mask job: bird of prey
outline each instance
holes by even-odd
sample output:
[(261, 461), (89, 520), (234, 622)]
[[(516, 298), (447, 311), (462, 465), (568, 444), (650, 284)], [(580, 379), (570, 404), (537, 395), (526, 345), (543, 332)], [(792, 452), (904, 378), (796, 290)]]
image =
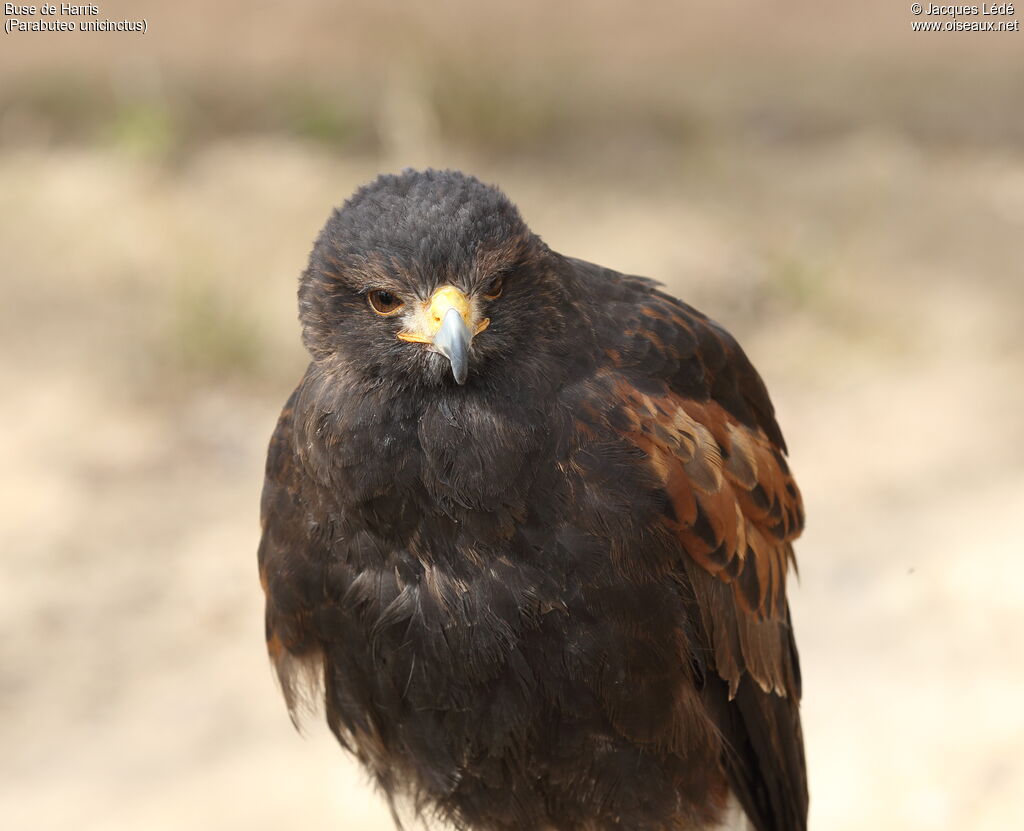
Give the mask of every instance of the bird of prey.
[(800, 496), (784, 457), (786, 450), (765, 386), (736, 341), (721, 326), (647, 280), (556, 253), (531, 231), (504, 193), (458, 171), (429, 171), (380, 176), (333, 212), (316, 240), (298, 291), (303, 340), (312, 360), (281, 415), (270, 444), (263, 495), (259, 568), (266, 597), (266, 643), (292, 713), (315, 698), (339, 742), (356, 756), (395, 809), (471, 831), (673, 831), (720, 828), (731, 811), (757, 831), (797, 831), (806, 827), (807, 793), (799, 711), (800, 673), (785, 584), (804, 519)]

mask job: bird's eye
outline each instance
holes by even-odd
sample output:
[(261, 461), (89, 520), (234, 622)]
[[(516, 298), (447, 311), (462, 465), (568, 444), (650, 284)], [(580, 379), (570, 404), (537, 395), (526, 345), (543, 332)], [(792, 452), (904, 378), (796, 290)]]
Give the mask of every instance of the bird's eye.
[(501, 274), (492, 278), (492, 279), (483, 291), (484, 297), (491, 300), (496, 299), (501, 296), (503, 288), (504, 278)]
[(373, 290), (367, 295), (368, 303), (375, 313), (384, 316), (389, 316), (394, 314), (400, 310), (404, 304), (400, 298), (388, 291), (384, 290)]

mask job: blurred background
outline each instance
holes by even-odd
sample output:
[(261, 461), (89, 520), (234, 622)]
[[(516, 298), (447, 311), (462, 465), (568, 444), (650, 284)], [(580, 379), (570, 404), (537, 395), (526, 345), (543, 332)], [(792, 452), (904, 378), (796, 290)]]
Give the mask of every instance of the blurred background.
[(796, 0), (784, 8), (727, 0), (684, 10), (679, 2), (369, 2), (99, 2), (101, 19), (147, 18), (148, 33), (19, 33), (0, 36), (0, 249), (2, 253), (0, 459), (0, 815), (8, 829), (387, 829), (385, 807), (318, 724), (303, 738), (292, 730), (265, 658), (255, 556), (263, 456), (277, 413), (304, 368), (293, 296), (312, 241), (330, 210), (376, 173), (411, 166), (455, 166), (501, 186), (555, 250), (658, 279), (736, 333), (771, 388), (809, 513), (791, 596), (802, 658), (814, 829), (1004, 829), (1024, 827), (1024, 422), (1024, 33), (911, 33), (909, 4), (872, 0), (843, 6)]

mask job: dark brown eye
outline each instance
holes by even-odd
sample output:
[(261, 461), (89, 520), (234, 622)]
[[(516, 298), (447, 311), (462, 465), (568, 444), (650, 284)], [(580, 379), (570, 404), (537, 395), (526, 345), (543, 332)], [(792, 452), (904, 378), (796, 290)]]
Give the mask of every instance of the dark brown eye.
[(375, 313), (384, 316), (389, 316), (394, 314), (401, 309), (404, 304), (400, 298), (388, 291), (384, 290), (372, 290), (367, 296), (369, 304)]
[(483, 291), (484, 297), (491, 300), (496, 299), (501, 296), (503, 288), (504, 278), (501, 274), (492, 279)]

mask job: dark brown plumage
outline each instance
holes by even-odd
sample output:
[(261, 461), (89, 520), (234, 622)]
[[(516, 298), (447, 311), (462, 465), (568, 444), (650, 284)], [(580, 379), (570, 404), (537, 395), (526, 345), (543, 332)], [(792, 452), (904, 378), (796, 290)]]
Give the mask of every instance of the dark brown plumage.
[(309, 677), (336, 737), (362, 761), (386, 796), (466, 829), (693, 830), (716, 826), (732, 793), (757, 831), (805, 829), (807, 797), (799, 712), (800, 672), (784, 587), (803, 519), (800, 496), (784, 459), (785, 447), (764, 385), (735, 340), (717, 324), (648, 281), (556, 254), (531, 233), (503, 194), (459, 173), (432, 171), (380, 177), (333, 214), (317, 240), (300, 286), (300, 319), (312, 361), (281, 415), (268, 454), (259, 559), (266, 600), (267, 644), (293, 714)]

